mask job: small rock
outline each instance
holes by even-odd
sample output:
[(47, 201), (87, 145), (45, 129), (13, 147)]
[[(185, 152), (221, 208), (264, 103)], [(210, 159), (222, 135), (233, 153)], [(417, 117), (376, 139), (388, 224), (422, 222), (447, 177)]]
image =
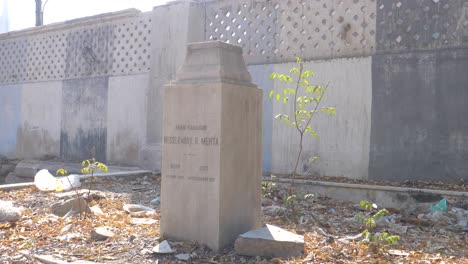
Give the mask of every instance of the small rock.
[(290, 232), (275, 226), (270, 225), (266, 225), (266, 227), (247, 232), (241, 235), (236, 239), (234, 247), (237, 254), (241, 255), (271, 257), (281, 257), (301, 256), (304, 251), (304, 237)]
[(31, 180), (29, 178), (19, 177), (13, 172), (10, 172), (5, 178), (4, 180), (6, 184), (12, 184), (19, 183), (30, 182)]
[(153, 206), (160, 206), (160, 198), (158, 197), (154, 199), (149, 203)]
[(6, 176), (15, 169), (15, 165), (13, 164), (2, 164), (4, 165), (0, 165), (0, 177), (2, 177)]
[(303, 263), (307, 263), (311, 262), (315, 260), (315, 256), (313, 252), (310, 252), (303, 261)]
[(73, 198), (63, 202), (56, 203), (51, 206), (51, 210), (53, 214), (58, 216), (63, 217), (68, 214), (69, 215), (71, 214), (69, 213), (76, 214), (82, 214), (87, 212), (91, 212), (86, 201), (83, 197), (79, 197), (77, 198)]
[(327, 237), (326, 242), (332, 244), (335, 242), (334, 238), (332, 236), (328, 236), (330, 237)]
[(430, 213), (425, 216), (430, 220), (434, 222), (436, 222), (440, 224), (446, 224), (450, 223), (451, 219), (446, 215), (446, 213), (440, 211), (437, 211)]
[(71, 224), (69, 224), (65, 226), (60, 230), (60, 234), (68, 233), (69, 232), (73, 229), (73, 225)]
[(91, 207), (90, 206), (90, 211), (95, 215), (102, 215), (105, 213), (96, 205)]
[(140, 254), (143, 255), (148, 255), (152, 253), (151, 251), (147, 249), (144, 249), (140, 251)]
[(284, 262), (279, 258), (274, 258), (269, 261), (273, 264), (280, 264)]
[(145, 206), (137, 204), (125, 204), (123, 207), (123, 208), (126, 212), (133, 213), (150, 212), (154, 212), (156, 211), (152, 208)]
[(76, 197), (78, 192), (79, 197), (80, 196), (88, 197), (91, 199), (95, 200), (104, 199), (106, 196), (104, 192), (99, 191), (95, 190), (81, 189), (80, 190), (64, 192), (62, 193), (54, 193), (55, 197), (66, 200), (69, 199)]
[(160, 254), (169, 254), (174, 253), (174, 252), (167, 241), (166, 239), (159, 244), (154, 247), (152, 251), (155, 253)]
[(146, 218), (132, 218), (130, 223), (136, 225), (150, 225), (158, 223), (158, 220)]
[(60, 241), (67, 241), (67, 242), (75, 238), (77, 238), (81, 237), (81, 234), (77, 233), (70, 233), (68, 234), (67, 234), (57, 237)]
[(22, 209), (18, 207), (13, 206), (13, 202), (8, 201), (0, 201), (0, 222), (14, 222), (18, 221), (21, 217), (21, 215)]
[(406, 257), (410, 255), (409, 253), (401, 250), (390, 250), (387, 252), (391, 255), (398, 256), (402, 256)]
[(101, 241), (105, 240), (114, 236), (114, 233), (109, 229), (111, 228), (107, 227), (103, 226), (105, 227), (100, 227), (94, 228), (91, 232), (91, 238), (96, 241)]
[(179, 254), (175, 255), (176, 258), (180, 260), (187, 261), (190, 259), (190, 254), (185, 253), (183, 254)]
[(267, 206), (263, 208), (263, 210), (265, 213), (272, 214), (280, 213), (285, 211), (287, 209), (284, 207), (277, 206), (275, 205), (270, 205), (272, 206)]
[(406, 234), (408, 229), (408, 226), (404, 226), (397, 224), (389, 223), (389, 225), (388, 225), (391, 232), (392, 233), (402, 234)]

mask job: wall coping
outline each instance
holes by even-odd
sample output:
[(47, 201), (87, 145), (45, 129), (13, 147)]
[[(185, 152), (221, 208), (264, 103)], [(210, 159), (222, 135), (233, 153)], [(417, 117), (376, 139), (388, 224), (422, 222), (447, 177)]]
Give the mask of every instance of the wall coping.
[(73, 28), (86, 26), (94, 24), (103, 23), (111, 21), (119, 20), (128, 18), (137, 17), (144, 13), (139, 10), (134, 8), (119, 11), (106, 13), (85, 17), (68, 20), (61, 22), (51, 23), (51, 24), (14, 31), (11, 31), (6, 33), (0, 34), (0, 40), (5, 40), (15, 38), (40, 34)]

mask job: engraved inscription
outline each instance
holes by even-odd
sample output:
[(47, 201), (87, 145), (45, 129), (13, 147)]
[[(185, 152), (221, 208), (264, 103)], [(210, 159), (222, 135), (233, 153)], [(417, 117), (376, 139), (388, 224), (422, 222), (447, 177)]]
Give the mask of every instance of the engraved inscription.
[(166, 178), (172, 179), (183, 180), (185, 179), (185, 176), (177, 175), (166, 175)]
[(214, 145), (218, 145), (219, 141), (218, 137), (206, 137), (200, 138), (196, 137), (180, 136), (164, 136), (164, 143), (167, 144), (181, 144), (185, 145), (198, 144), (202, 143), (200, 144), (207, 146)]
[(188, 124), (190, 125), (182, 124), (177, 124), (176, 126), (176, 130), (181, 130), (200, 131), (206, 131), (207, 129), (207, 125), (194, 125)]
[(195, 181), (210, 182), (214, 182), (215, 179), (210, 177), (198, 177), (192, 176), (187, 178), (190, 180)]
[[(198, 148), (190, 148), (190, 153), (183, 153), (183, 160), (173, 160), (173, 162), (169, 164), (169, 169), (171, 169), (173, 173), (177, 173), (177, 175), (172, 174), (166, 175), (166, 179), (179, 180), (185, 180), (202, 183), (206, 182), (210, 183), (216, 180), (212, 177), (208, 177), (209, 173), (209, 167), (206, 162), (199, 159), (197, 153)], [(163, 139), (164, 144), (173, 145), (194, 145), (206, 147), (215, 146), (219, 145), (219, 138), (210, 134), (208, 131), (208, 126), (201, 124), (185, 124), (176, 124), (173, 131), (178, 133), (175, 135), (164, 136)], [(191, 173), (192, 171), (196, 175), (181, 175), (179, 174)]]

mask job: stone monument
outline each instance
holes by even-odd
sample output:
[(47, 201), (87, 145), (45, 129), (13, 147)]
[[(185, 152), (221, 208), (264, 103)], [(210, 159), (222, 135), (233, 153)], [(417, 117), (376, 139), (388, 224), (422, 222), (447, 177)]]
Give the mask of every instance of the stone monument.
[(177, 73), (176, 80), (166, 87), (163, 108), (163, 144), (162, 167), (161, 212), (161, 235), (166, 238), (199, 242), (217, 251), (233, 243), (239, 234), (260, 227), (261, 217), (261, 167), (262, 121), (262, 91), (253, 84), (245, 65), (240, 47), (216, 41), (189, 44), (185, 61)]

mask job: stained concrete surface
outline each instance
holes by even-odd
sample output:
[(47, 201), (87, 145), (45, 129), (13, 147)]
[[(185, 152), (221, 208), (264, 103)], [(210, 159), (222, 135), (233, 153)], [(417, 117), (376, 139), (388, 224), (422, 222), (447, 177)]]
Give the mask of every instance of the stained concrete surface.
[(468, 181), (468, 108), (466, 104), (468, 100), (468, 49), (453, 49), (428, 52), (377, 55), (373, 57), (372, 70), (373, 83), (372, 124), (369, 173), (369, 178), (373, 180), (389, 180), (393, 181), (416, 180), (434, 180), (452, 182)]

